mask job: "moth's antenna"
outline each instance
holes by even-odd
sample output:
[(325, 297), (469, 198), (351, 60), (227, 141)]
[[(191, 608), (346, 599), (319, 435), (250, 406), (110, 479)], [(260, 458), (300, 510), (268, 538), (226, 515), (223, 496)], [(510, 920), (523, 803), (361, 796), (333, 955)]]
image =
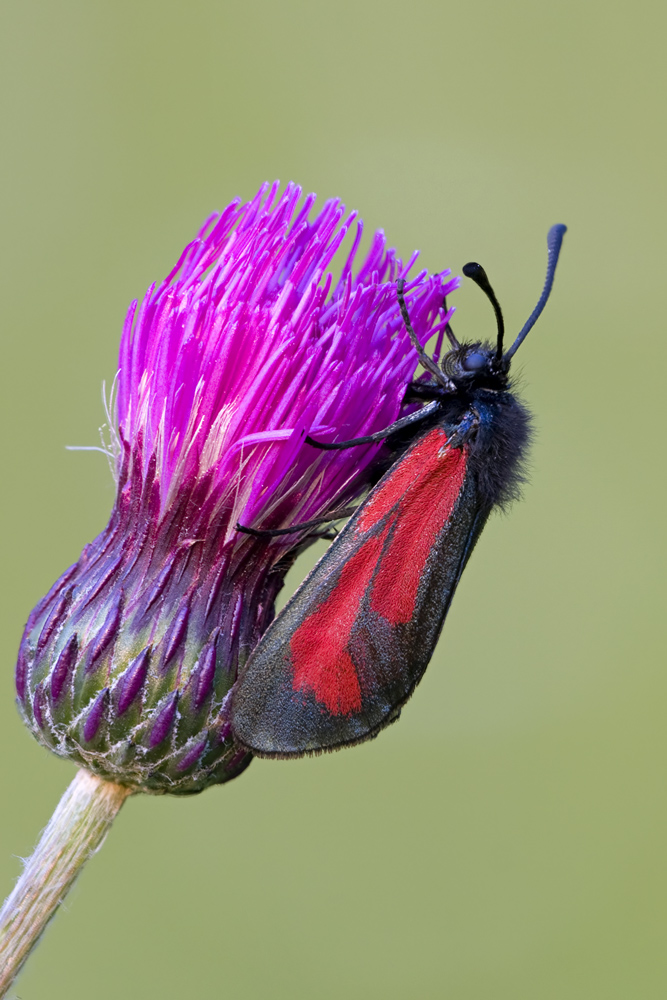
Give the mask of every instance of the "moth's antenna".
[[(460, 344), (455, 335), (450, 322), (448, 322), (445, 328), (445, 332), (452, 348), (456, 350), (460, 349)], [(446, 314), (448, 310), (447, 303), (447, 298), (446, 295), (443, 299), (442, 308)]]
[(544, 288), (536, 306), (512, 345), (505, 354), (504, 360), (509, 361), (513, 356), (543, 311), (552, 289), (556, 269), (564, 235), (568, 227), (562, 224), (556, 224), (550, 228), (547, 238), (548, 257), (547, 270)]
[(463, 274), (474, 281), (486, 295), (494, 309), (497, 325), (497, 338), (496, 357), (498, 361), (502, 356), (502, 352), (504, 332), (504, 321), (502, 311), (485, 271), (481, 265), (474, 262), (470, 262), (463, 266)]

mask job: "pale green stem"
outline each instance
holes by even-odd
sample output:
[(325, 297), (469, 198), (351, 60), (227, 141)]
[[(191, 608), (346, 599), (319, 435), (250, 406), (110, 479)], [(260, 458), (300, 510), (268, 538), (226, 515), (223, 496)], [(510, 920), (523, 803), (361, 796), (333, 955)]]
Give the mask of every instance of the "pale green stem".
[(30, 952), (71, 887), (84, 864), (98, 849), (125, 799), (133, 790), (97, 777), (82, 768), (65, 792), (31, 857), (26, 861), (24, 871), (0, 912), (0, 998), (4, 997)]

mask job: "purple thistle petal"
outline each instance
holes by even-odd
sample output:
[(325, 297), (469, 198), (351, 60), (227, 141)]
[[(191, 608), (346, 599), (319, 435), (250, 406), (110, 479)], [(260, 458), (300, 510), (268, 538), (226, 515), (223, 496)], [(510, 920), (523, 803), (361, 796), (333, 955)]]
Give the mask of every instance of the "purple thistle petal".
[(89, 672), (96, 668), (96, 662), (102, 654), (116, 637), (117, 631), (121, 616), (121, 610), (123, 595), (121, 591), (117, 596), (106, 616), (104, 623), (90, 644), (90, 652), (88, 664), (86, 668)]
[(18, 697), (21, 702), (25, 702), (28, 670), (29, 670), (27, 644), (24, 637), (20, 647), (15, 670), (15, 685)]
[(78, 636), (75, 632), (70, 638), (60, 654), (53, 669), (51, 676), (51, 696), (54, 702), (58, 701), (72, 672), (78, 653)]
[(164, 644), (164, 650), (162, 653), (162, 660), (163, 668), (166, 669), (172, 657), (184, 638), (187, 629), (189, 614), (189, 608), (186, 604), (177, 613), (165, 637)]
[(199, 759), (205, 750), (209, 739), (207, 737), (200, 740), (191, 748), (186, 752), (177, 765), (177, 772), (184, 772), (194, 765)]
[(33, 715), (39, 727), (43, 730), (45, 722), (46, 699), (43, 684), (39, 684), (35, 690), (33, 698)]
[(49, 613), (43, 625), (37, 641), (36, 650), (36, 654), (40, 653), (48, 643), (58, 626), (62, 624), (71, 603), (72, 597), (72, 588), (70, 587), (65, 591)]
[(159, 712), (150, 733), (148, 744), (149, 748), (153, 749), (165, 740), (171, 730), (175, 717), (179, 696), (179, 692), (175, 691), (169, 698), (166, 704)]
[(215, 641), (204, 649), (200, 658), (196, 674), (196, 690), (194, 696), (193, 703), (195, 711), (198, 711), (212, 690), (215, 677), (216, 661), (217, 653)]
[(83, 731), (83, 737), (85, 742), (92, 742), (98, 733), (103, 719), (109, 698), (109, 688), (104, 688), (97, 696), (87, 716)]
[(145, 608), (147, 611), (162, 594), (174, 569), (174, 563), (178, 553), (174, 553), (173, 555), (158, 575), (154, 583), (148, 592), (145, 598)]
[(145, 681), (148, 669), (151, 650), (146, 647), (136, 658), (119, 679), (118, 688), (117, 715), (121, 716), (128, 710), (139, 694)]

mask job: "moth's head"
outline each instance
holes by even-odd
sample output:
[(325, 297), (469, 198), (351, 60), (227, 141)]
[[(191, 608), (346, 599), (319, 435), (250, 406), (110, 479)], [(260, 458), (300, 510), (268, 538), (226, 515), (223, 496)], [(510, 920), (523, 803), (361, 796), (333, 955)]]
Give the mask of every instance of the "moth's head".
[(463, 389), (486, 388), (500, 390), (507, 388), (508, 382), (509, 361), (506, 362), (502, 355), (498, 356), (497, 345), (493, 345), (488, 342), (476, 342), (458, 345), (444, 356), (441, 366), (446, 377), (458, 387)]
[(488, 388), (496, 391), (506, 389), (508, 385), (509, 360), (503, 354), (504, 322), (501, 308), (483, 268), (478, 263), (468, 263), (463, 268), (464, 275), (472, 279), (482, 289), (494, 308), (497, 327), (497, 332), (495, 345), (488, 342), (459, 343), (449, 325), (446, 331), (452, 349), (443, 358), (441, 366), (446, 378), (458, 389), (469, 390), (479, 388)]
[[(501, 308), (484, 270), (478, 263), (470, 262), (463, 267), (463, 273), (480, 287), (492, 304), (496, 316), (497, 332), (495, 344), (487, 342), (459, 343), (448, 321), (445, 330), (451, 349), (444, 357), (440, 366), (426, 354), (411, 325), (404, 297), (405, 278), (400, 278), (397, 282), (398, 300), (408, 334), (423, 366), (435, 379), (433, 386), (439, 393), (451, 391), (453, 386), (462, 389), (487, 388), (498, 391), (508, 388), (508, 375), (512, 357), (543, 310), (552, 288), (555, 271), (566, 226), (559, 224), (550, 228), (547, 238), (548, 258), (546, 279), (543, 291), (534, 309), (510, 348), (503, 351), (504, 322)], [(443, 301), (443, 310), (447, 313), (446, 297)]]

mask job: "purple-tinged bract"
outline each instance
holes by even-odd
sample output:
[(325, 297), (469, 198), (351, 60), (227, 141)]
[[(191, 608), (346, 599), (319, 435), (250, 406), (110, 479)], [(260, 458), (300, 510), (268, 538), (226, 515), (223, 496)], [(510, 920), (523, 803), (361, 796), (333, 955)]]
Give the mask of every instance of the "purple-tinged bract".
[[(296, 555), (313, 540), (312, 531), (258, 538), (238, 531), (237, 523), (257, 529), (287, 527), (322, 517), (358, 498), (367, 486), (383, 445), (371, 445), (332, 453), (314, 449), (304, 441), (307, 434), (343, 440), (371, 433), (395, 421), (417, 360), (398, 311), (395, 281), (409, 272), (377, 232), (361, 267), (353, 273), (363, 226), (334, 199), (312, 220), (314, 195), (300, 203), (300, 189), (291, 184), (280, 197), (277, 185), (263, 188), (248, 205), (236, 201), (209, 219), (165, 281), (131, 306), (123, 331), (108, 450), (118, 488), (109, 524), (31, 613), (22, 641), (16, 673), (18, 701), (27, 724), (40, 742), (107, 778), (154, 792), (189, 793), (238, 775), (251, 759), (233, 743), (225, 707), (237, 674), (273, 616), (275, 598)], [(422, 342), (444, 329), (443, 296), (456, 288), (457, 280), (422, 272), (405, 286), (411, 320)], [(349, 232), (351, 244), (334, 288), (330, 269)]]

